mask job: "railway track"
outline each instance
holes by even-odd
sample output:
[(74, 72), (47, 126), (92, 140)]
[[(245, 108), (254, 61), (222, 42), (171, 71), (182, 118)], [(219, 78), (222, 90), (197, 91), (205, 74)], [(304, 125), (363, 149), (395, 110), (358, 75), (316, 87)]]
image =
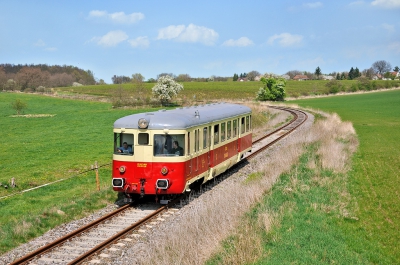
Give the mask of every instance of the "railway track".
[[(188, 200), (186, 195), (182, 195), (167, 205), (163, 206), (156, 204), (130, 205), (126, 205), (60, 238), (55, 241), (40, 248), (10, 263), (10, 265), (23, 264), (39, 265), (44, 264), (79, 264), (88, 259), (96, 255), (101, 256), (100, 251), (106, 248), (113, 249), (113, 247), (123, 247), (123, 241), (131, 241), (138, 237), (144, 232), (146, 228), (151, 228), (161, 221), (165, 221), (166, 217), (172, 215), (180, 209), (175, 206), (179, 203), (182, 207), (182, 201), (190, 202), (190, 194)], [(242, 161), (249, 160), (270, 146), (287, 136), (307, 120), (307, 114), (302, 111), (294, 109), (281, 107), (269, 107), (290, 112), (294, 118), (288, 123), (282, 126), (270, 133), (258, 139), (253, 142), (253, 150)], [(222, 180), (227, 177), (221, 176)]]

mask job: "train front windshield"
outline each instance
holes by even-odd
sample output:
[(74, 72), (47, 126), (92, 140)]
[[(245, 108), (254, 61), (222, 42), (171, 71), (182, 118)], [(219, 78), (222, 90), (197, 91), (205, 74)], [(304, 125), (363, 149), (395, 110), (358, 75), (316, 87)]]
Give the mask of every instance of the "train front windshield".
[(133, 134), (123, 133), (114, 133), (114, 152), (115, 154), (124, 155), (133, 155), (134, 153), (134, 136)]
[(183, 134), (155, 134), (154, 137), (154, 156), (183, 156), (185, 153), (185, 135)]

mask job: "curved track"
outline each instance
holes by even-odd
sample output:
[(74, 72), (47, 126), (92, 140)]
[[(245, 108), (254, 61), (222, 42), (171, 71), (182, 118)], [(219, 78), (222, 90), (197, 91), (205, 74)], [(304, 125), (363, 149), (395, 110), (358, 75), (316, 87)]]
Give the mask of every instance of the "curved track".
[[(137, 205), (126, 205), (109, 214), (82, 227), (53, 242), (42, 247), (10, 263), (11, 265), (22, 264), (78, 264), (99, 253), (104, 248), (123, 243), (115, 243), (121, 239), (128, 241), (132, 240), (142, 232), (141, 227), (146, 226), (150, 228), (158, 222), (164, 220), (162, 214), (170, 215), (179, 210), (175, 206), (179, 201), (182, 206), (182, 202), (187, 195), (182, 195), (167, 205), (161, 206), (157, 204)], [(282, 126), (270, 133), (254, 141), (252, 152), (243, 159), (242, 162), (252, 158), (272, 145), (288, 135), (306, 121), (308, 117), (305, 112), (291, 108), (277, 107), (269, 106), (272, 108), (290, 112), (294, 118), (288, 123)], [(191, 194), (186, 203), (190, 202), (190, 196), (198, 196)]]

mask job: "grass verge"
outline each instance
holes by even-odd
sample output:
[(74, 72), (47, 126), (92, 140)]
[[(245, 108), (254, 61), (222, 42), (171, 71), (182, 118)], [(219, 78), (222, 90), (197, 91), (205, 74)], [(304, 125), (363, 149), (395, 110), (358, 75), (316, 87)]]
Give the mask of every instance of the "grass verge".
[(368, 94), (339, 96), (328, 98), (299, 100), (295, 102), (304, 107), (310, 107), (325, 111), (338, 113), (343, 120), (351, 121), (357, 133), (360, 143), (359, 148), (354, 157), (353, 164), (348, 181), (348, 190), (358, 205), (357, 216), (360, 220), (356, 222), (348, 222), (344, 220), (338, 223), (338, 227), (351, 239), (349, 246), (355, 251), (360, 251), (364, 249), (371, 253), (381, 252), (384, 258), (381, 262), (379, 256), (370, 255), (373, 263), (385, 264), (384, 260), (392, 260), (391, 264), (400, 264), (400, 251), (398, 242), (400, 242), (400, 208), (398, 187), (400, 187), (400, 136), (400, 90), (394, 90)]

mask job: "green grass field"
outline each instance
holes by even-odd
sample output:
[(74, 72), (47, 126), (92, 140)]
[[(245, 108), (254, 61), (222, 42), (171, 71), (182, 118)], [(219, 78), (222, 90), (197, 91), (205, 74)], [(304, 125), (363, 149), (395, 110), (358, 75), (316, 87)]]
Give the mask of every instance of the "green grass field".
[[(254, 99), (259, 88), (262, 87), (262, 83), (254, 81), (248, 82), (183, 82), (184, 90), (180, 92), (178, 99), (186, 101), (213, 101), (221, 99), (243, 100)], [(320, 95), (329, 94), (329, 90), (325, 85), (329, 82), (325, 80), (299, 81), (295, 81), (291, 80), (287, 82), (286, 89), (288, 97), (297, 97), (307, 95)], [(122, 88), (134, 98), (135, 86), (132, 84), (124, 84), (122, 85), (102, 85), (75, 87), (57, 88), (58, 93), (74, 93), (110, 97), (118, 88)], [(375, 82), (375, 88), (389, 88), (399, 86), (400, 81), (389, 81), (379, 80), (370, 82)], [(353, 85), (357, 84), (357, 80), (342, 80), (341, 82), (347, 91), (351, 91)], [(146, 97), (151, 97), (151, 89), (156, 83), (144, 83)]]
[[(71, 177), (70, 179), (36, 190), (0, 200), (0, 253), (7, 251), (57, 225), (82, 216), (116, 200), (116, 195), (110, 188), (110, 168), (100, 168), (101, 192), (96, 192), (95, 173), (91, 171), (81, 174), (97, 161), (101, 164), (111, 163), (112, 154), (112, 124), (118, 118), (142, 110), (122, 109), (113, 109), (110, 103), (91, 102), (78, 100), (70, 100), (29, 94), (9, 93), (0, 93), (1, 124), (0, 137), (1, 158), (0, 169), (0, 182), (5, 185), (14, 176), (18, 186), (14, 189), (0, 187), (0, 197), (53, 181)], [(302, 106), (338, 113), (342, 119), (353, 123), (360, 141), (360, 146), (355, 156), (348, 186), (352, 196), (358, 206), (356, 214), (359, 221), (337, 219), (327, 216), (316, 216), (302, 215), (301, 209), (285, 221), (276, 232), (282, 237), (281, 245), (265, 245), (265, 253), (295, 253), (286, 261), (301, 260), (309, 262), (304, 253), (293, 251), (284, 244), (286, 240), (292, 240), (285, 233), (295, 225), (300, 228), (295, 234), (302, 244), (301, 238), (313, 233), (313, 226), (308, 227), (309, 222), (315, 223), (316, 229), (326, 234), (327, 244), (323, 246), (311, 245), (307, 253), (320, 253), (318, 261), (336, 261), (342, 263), (376, 263), (381, 264), (400, 263), (400, 253), (398, 245), (400, 238), (399, 228), (400, 212), (398, 189), (400, 182), (400, 145), (398, 141), (400, 130), (400, 90), (373, 93), (291, 101)], [(238, 83), (226, 82), (185, 84), (185, 96), (192, 99), (195, 94), (197, 100), (202, 100), (200, 95), (213, 96), (213, 100), (253, 98), (260, 85), (254, 82)], [(110, 96), (117, 86), (75, 87), (73, 93)], [(16, 113), (10, 106), (17, 98), (29, 105), (24, 114), (49, 114), (44, 117), (11, 117)], [(296, 92), (312, 94), (319, 87), (324, 90), (323, 81), (299, 82)], [(286, 200), (279, 197), (279, 186), (277, 186), (276, 197), (271, 201), (277, 206)], [(298, 197), (307, 202), (307, 196), (322, 196), (319, 191)], [(282, 256), (270, 256), (269, 262), (276, 261), (276, 263), (283, 261)], [(324, 259), (324, 248), (333, 249), (326, 254), (329, 259)], [(304, 171), (304, 182), (307, 182), (308, 172)], [(339, 258), (344, 252), (348, 258)], [(282, 176), (282, 182), (288, 176)], [(330, 199), (321, 197), (321, 201)], [(260, 260), (261, 265), (267, 260)], [(155, 84), (147, 84), (150, 88)]]
[[(100, 166), (112, 161), (113, 139), (112, 127), (115, 120), (120, 117), (133, 113), (135, 110), (112, 109), (110, 104), (104, 103), (68, 100), (37, 95), (14, 93), (0, 93), (1, 124), (0, 137), (0, 147), (2, 151), (0, 155), (0, 181), (3, 185), (0, 189), (0, 197), (9, 195), (44, 184), (61, 179), (69, 179), (52, 185), (4, 199), (0, 199), (0, 254), (46, 231), (52, 227), (82, 216), (87, 213), (105, 206), (105, 204), (116, 200), (116, 194), (110, 188), (110, 167), (100, 168), (99, 172), (102, 191), (97, 193), (96, 187), (95, 172), (91, 171), (83, 174), (78, 174), (90, 169), (96, 160)], [(23, 113), (32, 115), (47, 114), (52, 116), (38, 117), (12, 117), (17, 113), (9, 106), (17, 99), (27, 103), (27, 108)], [(5, 189), (4, 185), (9, 184), (13, 176), (18, 187)], [(56, 214), (59, 209), (66, 214)]]
[[(355, 251), (370, 248), (371, 253), (381, 252), (395, 263), (400, 264), (400, 251), (399, 247), (400, 237), (400, 206), (399, 201), (400, 173), (400, 90), (358, 95), (351, 95), (294, 101), (301, 106), (325, 111), (338, 113), (343, 120), (352, 122), (360, 141), (360, 145), (353, 162), (353, 167), (349, 181), (349, 189), (353, 198), (357, 201), (358, 207), (357, 215), (360, 221), (354, 222), (340, 222), (338, 226), (348, 237), (348, 245)], [(379, 259), (372, 258), (371, 262), (380, 264)]]

